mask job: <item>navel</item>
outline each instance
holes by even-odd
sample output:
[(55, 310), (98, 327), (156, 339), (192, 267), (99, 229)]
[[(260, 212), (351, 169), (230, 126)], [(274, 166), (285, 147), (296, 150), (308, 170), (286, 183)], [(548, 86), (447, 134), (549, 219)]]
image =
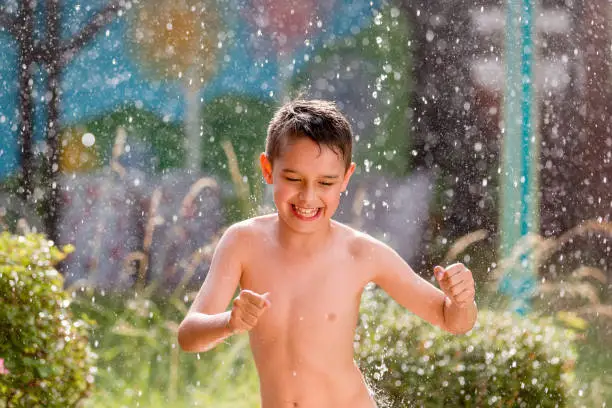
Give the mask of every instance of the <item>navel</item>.
[(336, 315), (335, 313), (330, 313), (326, 314), (326, 319), (330, 321), (335, 321), (337, 316)]

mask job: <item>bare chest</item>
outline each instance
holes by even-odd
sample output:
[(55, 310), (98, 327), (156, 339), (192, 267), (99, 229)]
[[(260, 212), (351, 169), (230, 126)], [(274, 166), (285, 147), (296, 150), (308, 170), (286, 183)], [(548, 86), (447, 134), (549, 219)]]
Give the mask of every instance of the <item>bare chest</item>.
[(331, 253), (324, 256), (309, 256), (292, 257), (287, 255), (273, 256), (262, 251), (244, 269), (241, 284), (242, 288), (261, 293), (268, 293), (272, 305), (261, 322), (263, 326), (268, 328), (289, 326), (301, 327), (305, 330), (322, 328), (330, 324), (342, 325), (343, 323), (351, 325), (356, 321), (362, 290), (369, 280), (366, 270), (348, 254), (338, 253)]

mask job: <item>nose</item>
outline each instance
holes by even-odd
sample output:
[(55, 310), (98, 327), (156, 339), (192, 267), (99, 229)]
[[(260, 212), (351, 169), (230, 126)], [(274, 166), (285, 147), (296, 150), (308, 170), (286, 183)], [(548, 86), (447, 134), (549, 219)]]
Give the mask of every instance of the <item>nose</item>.
[(298, 194), (298, 198), (302, 201), (306, 203), (309, 203), (315, 201), (316, 197), (315, 188), (311, 186), (305, 185), (303, 187)]

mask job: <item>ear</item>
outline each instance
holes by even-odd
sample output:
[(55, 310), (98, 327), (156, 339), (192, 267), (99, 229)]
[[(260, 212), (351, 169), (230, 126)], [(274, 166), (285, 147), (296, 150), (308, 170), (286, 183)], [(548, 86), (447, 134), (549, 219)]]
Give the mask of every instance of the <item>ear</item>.
[(267, 184), (271, 184), (273, 183), (272, 178), (272, 165), (267, 156), (265, 153), (261, 153), (259, 158), (262, 171), (262, 174)]
[(346, 189), (348, 185), (349, 181), (355, 170), (356, 166), (357, 165), (353, 162), (352, 162), (349, 167), (346, 171), (343, 179), (341, 192), (345, 192)]

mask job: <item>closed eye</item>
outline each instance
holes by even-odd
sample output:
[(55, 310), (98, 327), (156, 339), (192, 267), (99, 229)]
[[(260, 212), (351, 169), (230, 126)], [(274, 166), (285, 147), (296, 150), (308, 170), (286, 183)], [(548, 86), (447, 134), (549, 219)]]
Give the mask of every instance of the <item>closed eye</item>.
[(326, 186), (331, 186), (335, 183), (324, 182), (320, 182), (321, 185)]
[(287, 181), (293, 182), (297, 182), (301, 180), (299, 179), (287, 177), (285, 177)]

